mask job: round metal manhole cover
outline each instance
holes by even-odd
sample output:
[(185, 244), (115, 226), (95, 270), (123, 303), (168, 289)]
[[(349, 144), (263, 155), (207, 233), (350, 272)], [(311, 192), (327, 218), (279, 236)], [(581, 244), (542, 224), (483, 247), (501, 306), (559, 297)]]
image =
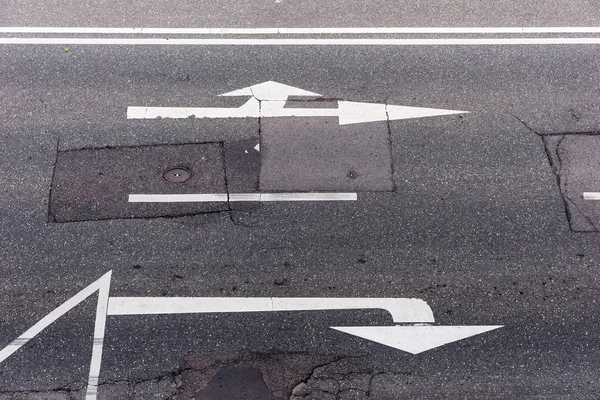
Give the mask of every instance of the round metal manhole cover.
[(187, 168), (181, 167), (177, 167), (166, 170), (163, 175), (163, 178), (170, 182), (179, 183), (187, 181), (191, 176), (191, 172)]

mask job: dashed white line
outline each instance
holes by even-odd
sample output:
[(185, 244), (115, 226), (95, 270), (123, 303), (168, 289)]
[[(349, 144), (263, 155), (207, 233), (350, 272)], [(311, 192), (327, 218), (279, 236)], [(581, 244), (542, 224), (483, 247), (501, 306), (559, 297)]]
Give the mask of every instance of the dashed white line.
[(260, 196), (260, 202), (293, 201), (357, 201), (357, 193), (262, 193)]
[(600, 200), (600, 192), (583, 192), (583, 199), (586, 200)]
[(189, 202), (279, 202), (302, 201), (357, 201), (357, 193), (311, 192), (309, 193), (234, 193), (229, 195), (225, 193), (211, 194), (130, 194), (128, 200), (131, 203), (166, 203)]

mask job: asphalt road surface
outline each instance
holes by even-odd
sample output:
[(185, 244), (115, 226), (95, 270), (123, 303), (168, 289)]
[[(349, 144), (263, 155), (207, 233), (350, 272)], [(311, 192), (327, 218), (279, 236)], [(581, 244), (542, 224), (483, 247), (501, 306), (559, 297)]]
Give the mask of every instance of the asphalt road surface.
[[(0, 272), (0, 399), (352, 400), (433, 399), (597, 399), (600, 395), (599, 289), (600, 241), (600, 136), (600, 28), (579, 32), (379, 33), (184, 33), (5, 31), (0, 35)], [(131, 12), (138, 3), (94, 10), (66, 0), (61, 7), (29, 13), (16, 2), (3, 2), (2, 26), (242, 28), (282, 27), (499, 26), (595, 26), (600, 19), (597, 6), (589, 2), (536, 4), (481, 7), (461, 20), (458, 4), (434, 25), (433, 12), (417, 1), (400, 14), (388, 13), (382, 1), (371, 13), (362, 2), (350, 2), (343, 16), (330, 4), (299, 21), (300, 3), (240, 3), (235, 6), (183, 2), (145, 5), (146, 17)], [(322, 39), (365, 40), (361, 43), (317, 43)], [(227, 46), (201, 41), (229, 39)], [(438, 40), (437, 44), (399, 41)], [(306, 40), (291, 44), (268, 40)]]

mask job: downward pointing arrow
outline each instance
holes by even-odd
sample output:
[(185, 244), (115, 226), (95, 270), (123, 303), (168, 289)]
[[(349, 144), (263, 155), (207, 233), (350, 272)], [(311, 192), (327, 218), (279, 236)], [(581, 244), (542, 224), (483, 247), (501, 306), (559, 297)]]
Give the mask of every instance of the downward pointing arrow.
[(351, 327), (332, 327), (330, 328), (369, 340), (413, 354), (417, 354), (450, 343), (496, 329), (503, 327), (501, 326), (449, 326), (417, 325), (415, 326), (373, 326)]

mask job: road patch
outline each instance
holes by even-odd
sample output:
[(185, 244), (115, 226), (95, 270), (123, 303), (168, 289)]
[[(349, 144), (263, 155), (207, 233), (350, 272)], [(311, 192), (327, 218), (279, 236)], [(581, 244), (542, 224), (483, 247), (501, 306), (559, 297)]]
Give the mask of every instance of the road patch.
[[(130, 193), (178, 194), (193, 193), (227, 193), (225, 174), (223, 147), (220, 143), (149, 146), (62, 151), (58, 152), (51, 192), (49, 212), (50, 222), (68, 222), (125, 218), (171, 217), (228, 210), (227, 202), (159, 204), (132, 203), (127, 200)], [(182, 171), (187, 171), (190, 175), (184, 178)]]

